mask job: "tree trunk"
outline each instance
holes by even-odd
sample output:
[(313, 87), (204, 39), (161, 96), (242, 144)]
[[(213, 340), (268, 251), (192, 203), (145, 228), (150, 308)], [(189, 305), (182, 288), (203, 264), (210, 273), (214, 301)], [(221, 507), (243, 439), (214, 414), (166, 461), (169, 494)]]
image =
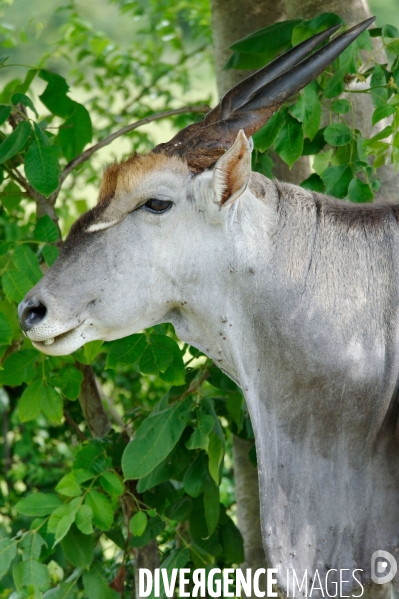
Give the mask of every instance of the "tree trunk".
[[(237, 40), (250, 34), (257, 30), (287, 18), (284, 2), (267, 0), (262, 2), (255, 0), (249, 0), (245, 2), (238, 0), (211, 0), (212, 18), (212, 27), (216, 75), (219, 95), (223, 96), (230, 88), (249, 75), (253, 71), (232, 69), (224, 70), (223, 68), (231, 54), (230, 46)], [(300, 183), (310, 175), (309, 161), (307, 157), (300, 158), (293, 166), (291, 170), (274, 152), (272, 156), (274, 163), (273, 174), (277, 179), (293, 183)]]
[(352, 0), (349, 2), (346, 0), (285, 0), (287, 19), (299, 18), (310, 19), (322, 13), (333, 12), (337, 14), (349, 25), (353, 25), (371, 16), (370, 10), (365, 0)]
[(135, 563), (134, 563), (136, 599), (142, 599), (139, 592), (139, 569), (144, 568), (149, 569), (154, 574), (156, 568), (160, 568), (159, 552), (157, 540), (154, 539), (146, 545), (140, 548), (135, 548), (134, 553)]
[[(253, 573), (257, 568), (267, 568), (266, 560), (263, 548), (261, 533), (260, 516), (260, 505), (258, 483), (258, 474), (257, 470), (250, 462), (248, 456), (252, 443), (233, 436), (233, 453), (235, 492), (237, 507), (237, 513), (238, 527), (243, 537), (244, 545), (245, 562), (241, 566), (244, 572), (246, 568), (251, 568)], [(266, 590), (266, 581), (264, 575), (260, 579), (260, 588)]]

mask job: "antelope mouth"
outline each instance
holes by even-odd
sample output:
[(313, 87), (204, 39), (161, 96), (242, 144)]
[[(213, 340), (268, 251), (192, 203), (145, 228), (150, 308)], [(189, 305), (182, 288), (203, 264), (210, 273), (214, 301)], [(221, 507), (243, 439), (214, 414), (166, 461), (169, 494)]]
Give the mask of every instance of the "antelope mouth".
[(74, 352), (86, 342), (90, 340), (84, 333), (83, 326), (86, 322), (84, 321), (68, 330), (56, 335), (45, 338), (40, 340), (30, 339), (35, 348), (46, 354), (53, 355), (65, 355)]

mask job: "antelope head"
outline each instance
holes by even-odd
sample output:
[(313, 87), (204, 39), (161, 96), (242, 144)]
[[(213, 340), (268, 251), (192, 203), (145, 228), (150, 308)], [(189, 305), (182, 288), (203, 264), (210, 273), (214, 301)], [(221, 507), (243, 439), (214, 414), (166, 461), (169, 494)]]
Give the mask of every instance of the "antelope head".
[(169, 142), (158, 146), (146, 156), (135, 155), (120, 164), (113, 164), (105, 171), (96, 206), (77, 220), (71, 229), (58, 260), (19, 305), (21, 328), (39, 350), (51, 355), (69, 354), (91, 339), (113, 340), (165, 321), (178, 322), (185, 310), (195, 312), (198, 302), (213, 302), (212, 291), (224, 277), (231, 250), (231, 223), (240, 197), (244, 194), (251, 176), (251, 150), (248, 138), (263, 126), (273, 113), (290, 97), (319, 75), (375, 19), (368, 19), (315, 51), (339, 26), (333, 27), (303, 42), (230, 90), (201, 122), (186, 127)]

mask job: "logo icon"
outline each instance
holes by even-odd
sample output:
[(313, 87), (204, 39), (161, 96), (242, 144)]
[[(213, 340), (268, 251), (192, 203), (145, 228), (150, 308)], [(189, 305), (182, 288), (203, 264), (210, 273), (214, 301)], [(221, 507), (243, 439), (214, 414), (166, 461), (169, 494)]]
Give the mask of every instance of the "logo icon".
[(385, 584), (391, 582), (395, 576), (397, 572), (397, 564), (396, 560), (393, 555), (386, 551), (382, 550), (377, 550), (379, 551), (374, 552), (371, 559), (371, 577), (373, 581), (377, 584)]

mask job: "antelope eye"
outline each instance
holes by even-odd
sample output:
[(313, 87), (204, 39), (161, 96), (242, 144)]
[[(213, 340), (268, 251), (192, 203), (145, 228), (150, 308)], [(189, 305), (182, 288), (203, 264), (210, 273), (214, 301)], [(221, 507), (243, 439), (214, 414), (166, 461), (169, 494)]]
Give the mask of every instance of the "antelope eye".
[(160, 214), (165, 212), (171, 208), (173, 204), (173, 202), (156, 199), (150, 199), (145, 203), (145, 207), (151, 212)]

